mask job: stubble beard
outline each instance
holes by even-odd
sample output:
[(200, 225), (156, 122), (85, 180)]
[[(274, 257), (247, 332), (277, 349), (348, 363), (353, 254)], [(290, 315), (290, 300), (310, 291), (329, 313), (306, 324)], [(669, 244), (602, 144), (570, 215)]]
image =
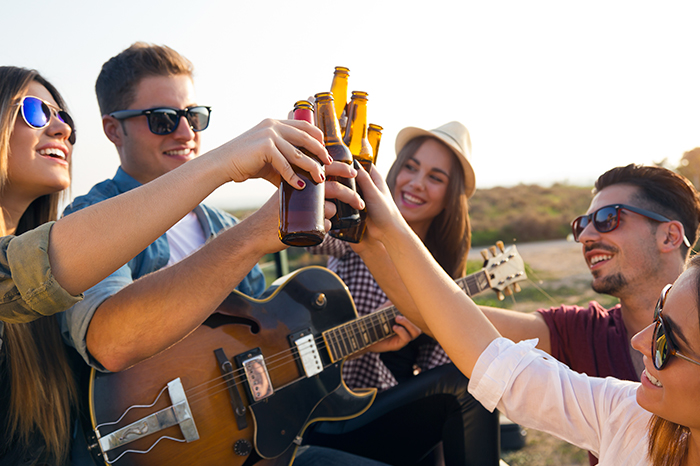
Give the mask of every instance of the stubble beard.
[(616, 273), (612, 275), (598, 279), (595, 277), (591, 284), (592, 289), (599, 294), (607, 294), (613, 296), (618, 296), (620, 291), (626, 287), (628, 283), (624, 276), (620, 273)]

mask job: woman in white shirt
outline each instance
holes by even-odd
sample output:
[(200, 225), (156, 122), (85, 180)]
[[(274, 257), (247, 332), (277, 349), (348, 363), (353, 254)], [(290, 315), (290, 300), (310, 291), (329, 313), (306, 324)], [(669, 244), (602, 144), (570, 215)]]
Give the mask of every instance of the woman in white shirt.
[(667, 287), (659, 300), (654, 322), (632, 339), (633, 347), (643, 353), (645, 367), (640, 383), (590, 377), (577, 373), (535, 348), (536, 341), (513, 342), (503, 338), (479, 309), (455, 284), (436, 262), (403, 219), (380, 175), (374, 169), (371, 182), (365, 171), (357, 176), (367, 204), (370, 221), (361, 254), (371, 269), (387, 271), (386, 251), (425, 323), (453, 361), (470, 380), (470, 392), (489, 409), (497, 408), (520, 424), (549, 432), (567, 441), (596, 453), (602, 465), (700, 465), (700, 321), (698, 308), (700, 301), (700, 258), (694, 258), (672, 288)]

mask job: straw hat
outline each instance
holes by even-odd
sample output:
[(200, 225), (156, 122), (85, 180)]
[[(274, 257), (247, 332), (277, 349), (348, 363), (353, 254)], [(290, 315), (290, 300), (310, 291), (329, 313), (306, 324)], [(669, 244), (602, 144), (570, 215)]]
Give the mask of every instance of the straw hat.
[(452, 121), (437, 128), (430, 131), (415, 127), (406, 127), (399, 132), (396, 139), (396, 153), (398, 154), (407, 143), (416, 137), (427, 136), (433, 137), (441, 141), (454, 151), (463, 168), (465, 179), (465, 190), (468, 197), (472, 196), (476, 190), (474, 171), (470, 163), (471, 153), (471, 144), (469, 132), (464, 125), (456, 121)]

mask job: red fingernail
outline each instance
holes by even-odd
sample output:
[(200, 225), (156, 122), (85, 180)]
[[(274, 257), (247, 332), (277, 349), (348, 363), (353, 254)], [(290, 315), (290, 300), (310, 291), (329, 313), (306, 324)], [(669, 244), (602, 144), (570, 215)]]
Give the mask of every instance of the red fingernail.
[(329, 154), (328, 159), (329, 163), (333, 163), (334, 160), (333, 159)]
[(325, 177), (323, 173), (321, 173), (320, 176), (323, 182), (324, 180), (325, 182)]
[(302, 180), (298, 180), (297, 185), (301, 188), (302, 188), (306, 185), (305, 184)]

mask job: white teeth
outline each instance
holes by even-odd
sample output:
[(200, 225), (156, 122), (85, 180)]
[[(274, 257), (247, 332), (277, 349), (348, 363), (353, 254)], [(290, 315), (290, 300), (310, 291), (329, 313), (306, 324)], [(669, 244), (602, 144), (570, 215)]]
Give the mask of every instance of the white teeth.
[(190, 149), (185, 149), (181, 150), (177, 150), (167, 151), (165, 153), (168, 155), (180, 156), (184, 156), (188, 155), (191, 151)]
[(39, 154), (46, 156), (56, 157), (65, 160), (66, 156), (64, 152), (61, 150), (57, 148), (49, 148), (47, 149), (43, 149), (39, 151)]
[(404, 199), (408, 201), (409, 202), (416, 204), (423, 204), (424, 202), (423, 200), (408, 193), (404, 192), (403, 195)]
[(654, 385), (658, 387), (663, 387), (659, 380), (654, 377), (645, 370), (644, 369), (644, 374), (650, 382)]
[(610, 255), (598, 255), (600, 256), (595, 256), (590, 259), (590, 263), (591, 265), (595, 265), (597, 263), (602, 261), (611, 259), (613, 257)]

